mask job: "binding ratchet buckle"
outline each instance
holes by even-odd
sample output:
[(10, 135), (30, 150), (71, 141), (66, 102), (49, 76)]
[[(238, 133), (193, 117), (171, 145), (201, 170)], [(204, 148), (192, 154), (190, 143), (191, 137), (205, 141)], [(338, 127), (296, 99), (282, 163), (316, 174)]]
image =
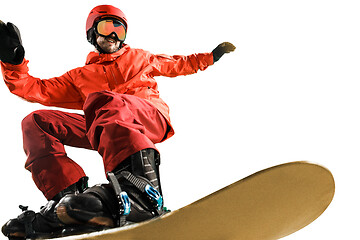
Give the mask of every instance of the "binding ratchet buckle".
[(150, 197), (150, 199), (153, 203), (155, 207), (158, 211), (162, 209), (163, 203), (163, 199), (159, 192), (154, 188), (148, 184), (145, 186), (145, 190), (146, 194)]
[(120, 194), (120, 200), (123, 207), (122, 214), (123, 215), (129, 215), (131, 210), (131, 204), (127, 193), (123, 191)]

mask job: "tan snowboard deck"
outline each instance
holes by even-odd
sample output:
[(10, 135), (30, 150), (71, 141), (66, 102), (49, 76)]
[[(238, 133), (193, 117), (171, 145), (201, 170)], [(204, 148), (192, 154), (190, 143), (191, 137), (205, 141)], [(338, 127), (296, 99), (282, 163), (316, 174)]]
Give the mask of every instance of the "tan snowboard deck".
[(269, 168), (258, 172), (228, 186), (193, 203), (178, 210), (172, 212), (162, 217), (141, 223), (119, 228), (64, 238), (63, 239), (140, 240), (262, 240), (278, 239), (295, 232), (309, 224), (321, 215), (332, 201), (335, 189), (335, 184), (332, 174), (324, 167), (306, 162), (292, 162)]

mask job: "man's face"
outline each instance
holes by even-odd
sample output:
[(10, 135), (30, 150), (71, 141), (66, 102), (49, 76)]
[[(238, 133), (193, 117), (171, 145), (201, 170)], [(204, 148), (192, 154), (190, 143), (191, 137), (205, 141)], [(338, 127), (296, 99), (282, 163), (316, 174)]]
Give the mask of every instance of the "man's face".
[(113, 53), (119, 50), (119, 49), (121, 42), (119, 41), (114, 33), (112, 33), (112, 34), (106, 37), (105, 37), (98, 35), (96, 37), (97, 44), (99, 45), (102, 50), (106, 53)]

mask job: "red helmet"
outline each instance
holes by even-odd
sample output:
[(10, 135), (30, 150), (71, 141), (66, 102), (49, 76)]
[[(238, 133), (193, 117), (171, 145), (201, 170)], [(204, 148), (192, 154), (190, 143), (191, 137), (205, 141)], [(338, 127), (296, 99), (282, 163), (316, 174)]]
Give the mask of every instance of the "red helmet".
[(86, 22), (86, 32), (88, 32), (100, 18), (109, 17), (114, 17), (120, 20), (125, 24), (126, 28), (128, 27), (127, 20), (125, 14), (119, 9), (113, 6), (109, 5), (99, 5), (91, 10)]
[(93, 31), (91, 31), (95, 23), (101, 19), (101, 18), (108, 17), (113, 17), (118, 19), (124, 23), (127, 30), (128, 26), (127, 21), (125, 14), (119, 9), (113, 6), (109, 5), (99, 5), (92, 9), (87, 19), (86, 24), (86, 30), (87, 38), (90, 43), (94, 44), (93, 37)]

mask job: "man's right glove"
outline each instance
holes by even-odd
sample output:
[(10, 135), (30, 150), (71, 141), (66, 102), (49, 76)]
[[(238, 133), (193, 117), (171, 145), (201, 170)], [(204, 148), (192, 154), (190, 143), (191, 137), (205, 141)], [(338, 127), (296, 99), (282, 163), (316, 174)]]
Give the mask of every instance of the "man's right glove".
[(24, 58), (25, 52), (24, 48), (23, 48), (19, 29), (13, 24), (9, 22), (6, 24), (0, 20), (0, 59), (2, 62), (9, 63), (16, 65), (18, 65), (22, 63)]

